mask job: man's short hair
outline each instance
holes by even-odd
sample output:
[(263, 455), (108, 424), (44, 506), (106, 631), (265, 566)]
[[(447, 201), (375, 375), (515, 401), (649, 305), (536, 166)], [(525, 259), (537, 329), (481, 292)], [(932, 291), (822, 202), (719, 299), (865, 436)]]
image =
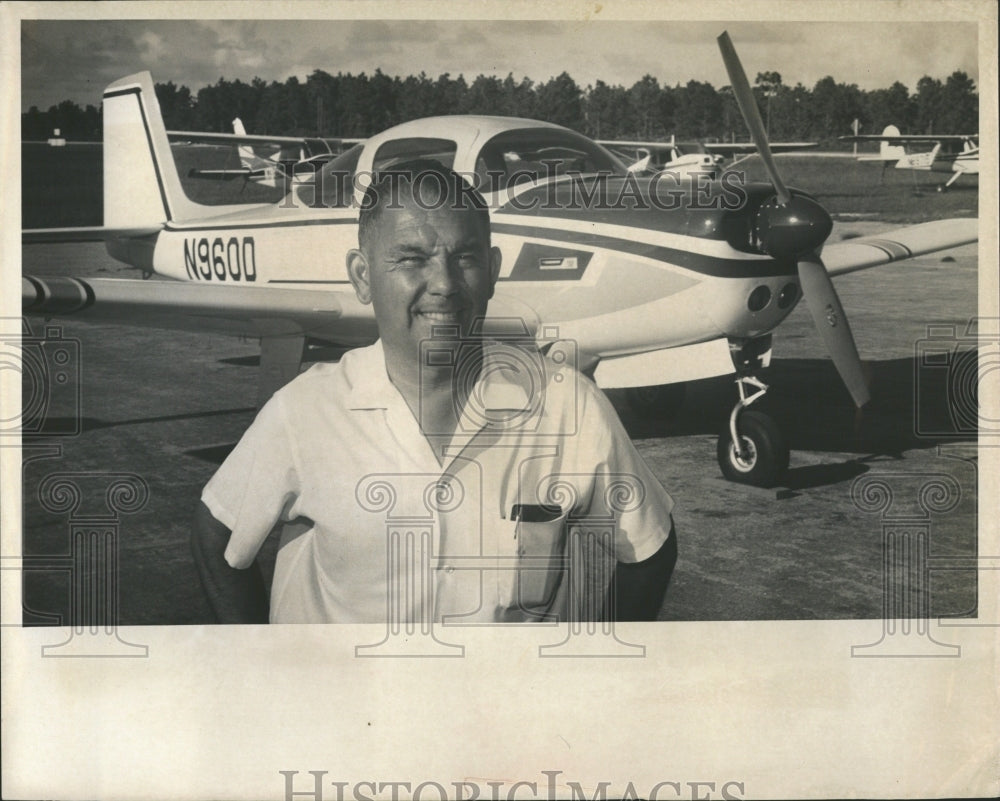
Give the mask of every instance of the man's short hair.
[(363, 198), (359, 215), (359, 246), (365, 252), (370, 248), (383, 208), (400, 208), (402, 199), (415, 201), (421, 208), (438, 209), (446, 206), (459, 210), (473, 210), (484, 227), (489, 245), (490, 223), (488, 204), (479, 191), (460, 174), (432, 159), (413, 159), (375, 172)]

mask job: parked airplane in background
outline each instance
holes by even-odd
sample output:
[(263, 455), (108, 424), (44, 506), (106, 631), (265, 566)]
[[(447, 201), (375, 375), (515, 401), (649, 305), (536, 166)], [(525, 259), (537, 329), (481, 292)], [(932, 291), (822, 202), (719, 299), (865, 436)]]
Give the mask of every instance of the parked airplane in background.
[(247, 134), (241, 119), (237, 117), (232, 122), (234, 131), (233, 135), (202, 132), (167, 131), (168, 138), (196, 143), (210, 143), (236, 145), (241, 168), (191, 169), (189, 177), (229, 179), (239, 177), (273, 188), (285, 188), (289, 182), (312, 180), (320, 168), (346, 148), (364, 140), (348, 138), (307, 138), (257, 135), (251, 136)]
[[(747, 157), (757, 152), (755, 145), (750, 143), (704, 143), (698, 142), (678, 143), (672, 135), (669, 143), (625, 140), (597, 140), (598, 144), (607, 147), (626, 160), (632, 173), (646, 170), (668, 171), (684, 176), (704, 175), (710, 178), (719, 178), (725, 158), (741, 154)], [(814, 142), (770, 143), (771, 153), (780, 153), (815, 148), (819, 144)]]
[[(752, 92), (727, 35), (718, 39), (736, 96), (772, 183), (733, 187), (713, 182), (710, 198), (679, 189), (666, 173), (636, 174), (609, 151), (580, 134), (549, 123), (505, 117), (457, 116), (415, 120), (375, 135), (326, 163), (311, 183), (291, 183), (288, 195), (279, 203), (206, 207), (187, 198), (177, 172), (148, 72), (114, 81), (104, 92), (104, 226), (99, 232), (113, 258), (176, 281), (24, 277), (22, 305), (25, 313), (49, 316), (72, 314), (88, 320), (260, 337), (262, 397), (298, 373), (306, 342), (354, 346), (372, 341), (378, 335), (371, 308), (357, 301), (346, 274), (345, 253), (357, 243), (358, 205), (372, 173), (417, 157), (433, 159), (479, 180), (490, 207), (493, 242), (502, 251), (502, 270), (486, 326), (501, 335), (530, 338), (555, 359), (577, 359), (603, 388), (627, 388), (633, 405), (666, 413), (685, 381), (735, 373), (739, 396), (718, 443), (718, 462), (728, 479), (759, 485), (773, 485), (789, 462), (787, 441), (775, 420), (748, 407), (768, 390), (753, 374), (769, 362), (772, 333), (804, 296), (826, 346), (858, 407), (869, 397), (853, 337), (830, 277), (977, 240), (976, 219), (942, 220), (823, 247), (833, 225), (829, 214), (808, 194), (786, 188), (776, 168)], [(75, 234), (25, 232), (25, 241)]]
[[(901, 135), (897, 126), (888, 125), (881, 135), (862, 135), (840, 136), (839, 140), (849, 142), (880, 141), (879, 154), (863, 154), (858, 156), (858, 161), (869, 161), (882, 163), (884, 169), (890, 166), (900, 169), (954, 173), (947, 182), (938, 186), (938, 191), (946, 191), (962, 174), (979, 174), (979, 155), (978, 134), (960, 135)], [(931, 150), (907, 153), (905, 144), (934, 144)]]

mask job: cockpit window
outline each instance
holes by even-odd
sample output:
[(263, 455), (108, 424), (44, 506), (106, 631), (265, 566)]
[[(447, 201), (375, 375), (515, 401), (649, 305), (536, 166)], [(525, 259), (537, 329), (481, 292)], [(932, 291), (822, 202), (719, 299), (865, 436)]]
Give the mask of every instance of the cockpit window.
[(581, 174), (603, 174), (623, 176), (627, 173), (625, 165), (605, 149), (583, 136), (568, 130), (537, 128), (509, 130), (493, 137), (484, 144), (477, 158), (475, 167), (480, 190), (484, 192), (496, 192), (521, 183), (549, 179), (570, 173)]

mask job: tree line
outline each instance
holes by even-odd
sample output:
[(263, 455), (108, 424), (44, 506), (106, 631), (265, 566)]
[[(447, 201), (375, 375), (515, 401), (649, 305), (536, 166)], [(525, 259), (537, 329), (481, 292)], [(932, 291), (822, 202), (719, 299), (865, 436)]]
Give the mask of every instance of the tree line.
[[(155, 85), (167, 129), (231, 133), (233, 119), (240, 116), (249, 133), (297, 136), (366, 137), (395, 124), (421, 117), (446, 114), (493, 114), (541, 119), (563, 125), (599, 139), (665, 140), (674, 134), (679, 140), (746, 141), (747, 135), (732, 90), (693, 80), (684, 85), (666, 86), (649, 74), (628, 88), (599, 81), (582, 88), (565, 72), (544, 82), (479, 75), (470, 82), (461, 75), (391, 77), (381, 72), (333, 75), (317, 68), (304, 82), (293, 76), (283, 83), (255, 78), (249, 82), (223, 79), (196, 92), (170, 82)], [(899, 81), (886, 89), (866, 90), (825, 77), (811, 87), (786, 85), (778, 72), (757, 73), (754, 91), (771, 137), (777, 141), (817, 141), (831, 145), (838, 136), (851, 133), (856, 118), (862, 133), (879, 133), (891, 123), (907, 134), (977, 133), (979, 102), (976, 85), (964, 71), (956, 71), (943, 81), (924, 75), (912, 92)], [(101, 140), (101, 111), (92, 105), (82, 108), (69, 99), (43, 112), (34, 106), (22, 115), (22, 140), (46, 140), (57, 127), (66, 140), (97, 141)]]

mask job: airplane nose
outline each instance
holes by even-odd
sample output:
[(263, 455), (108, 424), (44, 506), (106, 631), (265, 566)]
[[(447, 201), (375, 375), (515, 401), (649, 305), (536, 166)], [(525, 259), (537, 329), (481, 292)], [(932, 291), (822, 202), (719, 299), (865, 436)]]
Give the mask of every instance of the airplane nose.
[(773, 197), (763, 204), (757, 213), (755, 225), (758, 242), (764, 251), (775, 259), (794, 259), (804, 254), (810, 253), (823, 244), (831, 232), (833, 223), (831, 217), (817, 201), (806, 195), (793, 192), (787, 203), (782, 204), (777, 197)]

